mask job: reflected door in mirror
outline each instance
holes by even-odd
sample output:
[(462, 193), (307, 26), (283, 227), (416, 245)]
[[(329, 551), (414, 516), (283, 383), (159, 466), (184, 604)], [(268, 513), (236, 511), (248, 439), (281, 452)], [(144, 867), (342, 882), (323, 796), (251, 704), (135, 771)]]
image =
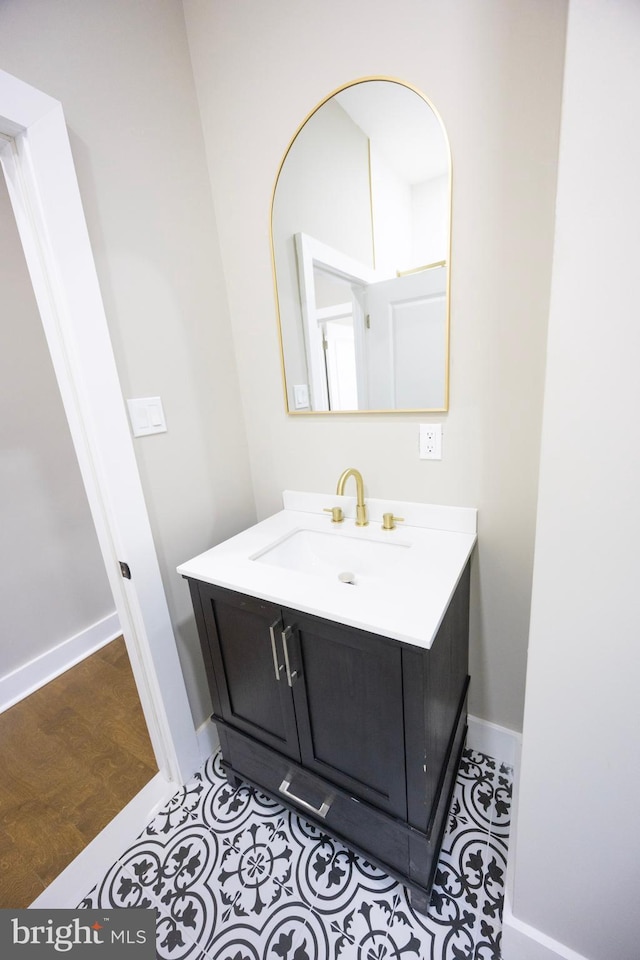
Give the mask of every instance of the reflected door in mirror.
[(287, 407), (289, 412), (440, 411), (448, 409), (448, 377), (451, 174), (448, 142), (442, 123), (428, 101), (414, 89), (396, 80), (368, 79), (350, 84), (325, 99), (301, 126), (286, 153), (277, 178), (272, 207), (272, 247)]

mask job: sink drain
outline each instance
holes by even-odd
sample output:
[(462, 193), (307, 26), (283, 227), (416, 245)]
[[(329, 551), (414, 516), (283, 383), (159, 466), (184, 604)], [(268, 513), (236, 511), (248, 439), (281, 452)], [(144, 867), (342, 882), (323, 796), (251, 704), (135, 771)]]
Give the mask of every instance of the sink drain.
[(356, 578), (354, 573), (347, 571), (338, 574), (338, 578), (341, 582), (349, 584), (356, 584)]

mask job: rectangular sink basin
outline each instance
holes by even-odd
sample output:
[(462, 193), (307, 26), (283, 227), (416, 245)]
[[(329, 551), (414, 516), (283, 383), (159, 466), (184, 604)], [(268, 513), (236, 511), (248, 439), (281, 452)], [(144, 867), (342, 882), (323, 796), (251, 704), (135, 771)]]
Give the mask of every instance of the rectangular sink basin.
[(319, 577), (327, 580), (358, 585), (374, 579), (383, 582), (401, 582), (411, 576), (410, 561), (411, 543), (395, 539), (391, 540), (360, 539), (352, 535), (306, 529), (298, 529), (289, 533), (286, 537), (253, 556), (252, 560)]
[[(178, 572), (183, 576), (249, 595), (292, 611), (296, 610), (414, 645), (429, 648), (475, 544), (477, 517), (476, 509), (367, 499), (370, 523), (363, 528), (355, 524), (355, 497), (284, 491), (284, 509), (178, 567)], [(383, 513), (390, 511), (406, 520), (391, 531), (381, 530)], [(343, 507), (345, 522), (333, 525), (325, 510), (336, 505)]]

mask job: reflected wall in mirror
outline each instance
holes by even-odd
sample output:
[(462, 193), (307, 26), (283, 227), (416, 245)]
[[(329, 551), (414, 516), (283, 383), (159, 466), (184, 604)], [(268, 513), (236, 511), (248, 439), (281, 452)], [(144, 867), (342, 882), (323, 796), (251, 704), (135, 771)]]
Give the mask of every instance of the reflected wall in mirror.
[(441, 120), (426, 98), (415, 89), (395, 79), (365, 78), (339, 89), (324, 100), (299, 128), (284, 157), (276, 181), (272, 202), (271, 241), (287, 409), (289, 413), (420, 411), (442, 412), (448, 410), (451, 171), (449, 143)]

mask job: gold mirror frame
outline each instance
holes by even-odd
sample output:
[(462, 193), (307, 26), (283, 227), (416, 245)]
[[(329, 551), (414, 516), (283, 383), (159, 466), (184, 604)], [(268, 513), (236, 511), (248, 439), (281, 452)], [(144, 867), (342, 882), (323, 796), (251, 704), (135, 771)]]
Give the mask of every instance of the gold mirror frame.
[[(298, 126), (285, 151), (277, 171), (272, 192), (270, 211), (270, 247), (278, 329), (281, 369), (286, 411), (290, 416), (329, 415), (439, 413), (447, 412), (449, 407), (450, 357), (450, 313), (451, 257), (452, 191), (452, 165), (449, 139), (442, 118), (429, 98), (418, 88), (407, 82), (393, 77), (381, 76), (366, 76), (346, 83), (333, 90), (316, 105)], [(286, 162), (301, 132), (318, 111), (340, 93), (353, 87), (372, 82), (383, 82), (398, 85), (418, 96), (433, 115), (441, 132), (448, 165), (448, 180), (446, 204), (446, 259), (402, 272), (398, 271), (397, 277), (424, 271), (430, 268), (446, 267), (444, 315), (443, 400), (442, 405), (427, 407), (386, 407), (359, 409), (293, 409), (290, 400), (290, 387), (287, 376), (284, 338), (276, 259), (274, 218), (278, 188)], [(369, 165), (369, 187), (371, 205), (371, 169)]]

